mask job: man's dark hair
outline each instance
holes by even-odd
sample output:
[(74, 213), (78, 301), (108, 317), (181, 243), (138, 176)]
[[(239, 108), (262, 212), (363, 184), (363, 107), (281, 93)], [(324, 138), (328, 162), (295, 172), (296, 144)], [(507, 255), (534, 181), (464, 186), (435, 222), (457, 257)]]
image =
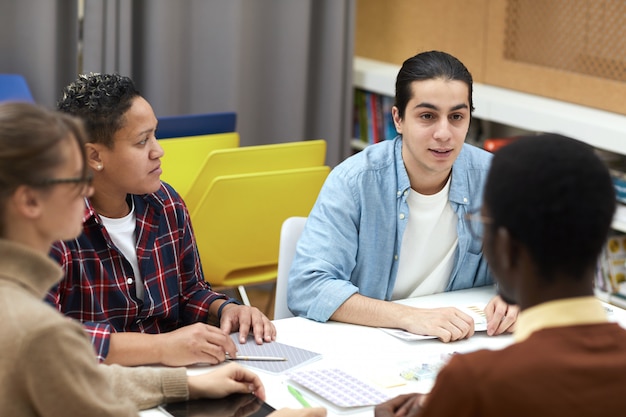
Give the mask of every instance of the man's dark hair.
[(468, 100), (470, 111), (474, 110), (472, 97), (473, 91), (473, 81), (470, 73), (463, 63), (453, 56), (447, 53), (439, 51), (430, 51), (420, 53), (404, 61), (404, 62), (396, 78), (395, 101), (394, 105), (398, 108), (398, 112), (401, 119), (404, 119), (405, 111), (406, 107), (412, 96), (412, 82), (419, 81), (434, 79), (454, 80), (461, 81), (467, 84), (468, 88)]
[(494, 223), (486, 228), (505, 227), (515, 239), (523, 244), (530, 252), (544, 278), (548, 278), (555, 273), (561, 273), (580, 278), (595, 265), (608, 236), (616, 206), (615, 191), (607, 167), (590, 146), (574, 139), (554, 134), (543, 134), (535, 136), (525, 136), (500, 149), (495, 154), (485, 187), (484, 204)]
[(123, 125), (123, 114), (132, 106), (132, 100), (140, 95), (132, 80), (128, 77), (117, 74), (91, 74), (87, 75), (81, 75), (73, 82), (64, 88), (62, 99), (56, 104), (59, 110), (80, 117), (84, 122), (91, 142), (100, 143), (110, 148), (113, 144), (113, 136)]

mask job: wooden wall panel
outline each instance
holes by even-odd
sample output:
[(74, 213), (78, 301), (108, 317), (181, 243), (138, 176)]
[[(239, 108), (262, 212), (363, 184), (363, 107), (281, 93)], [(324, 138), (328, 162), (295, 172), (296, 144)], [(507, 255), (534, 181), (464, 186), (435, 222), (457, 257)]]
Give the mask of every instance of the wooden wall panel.
[[(395, 0), (357, 0), (355, 46), (355, 55), (399, 65), (407, 58), (423, 50), (438, 49), (451, 53), (465, 63), (477, 82), (511, 89), (626, 115), (626, 1), (618, 0)], [(515, 22), (510, 21), (511, 11), (517, 14)], [(516, 31), (525, 32), (519, 39), (515, 39)], [(523, 48), (517, 43), (521, 38), (526, 44)]]
[(399, 65), (406, 59), (419, 52), (433, 49), (445, 51), (457, 57), (468, 67), (476, 82), (482, 82), (488, 4), (488, 0), (357, 0), (356, 15), (355, 54), (362, 57), (374, 59)]
[[(533, 19), (527, 15), (537, 6), (533, 0), (490, 0), (489, 12), (484, 83), (626, 115), (625, 48), (626, 29), (623, 24), (611, 25), (606, 19), (624, 19), (624, 12), (607, 15), (604, 0), (589, 1), (581, 0), (561, 0), (562, 6), (544, 10), (545, 18), (538, 22), (536, 15)], [(533, 39), (511, 39), (515, 31), (511, 26), (511, 7), (517, 7), (517, 25), (533, 25), (532, 30), (526, 30), (524, 36), (532, 35)], [(577, 7), (580, 13), (568, 16), (565, 7)], [(617, 36), (608, 36), (606, 31), (614, 29), (623, 32)], [(526, 42), (529, 47), (524, 51), (519, 42)], [(612, 2), (612, 7), (618, 3)]]

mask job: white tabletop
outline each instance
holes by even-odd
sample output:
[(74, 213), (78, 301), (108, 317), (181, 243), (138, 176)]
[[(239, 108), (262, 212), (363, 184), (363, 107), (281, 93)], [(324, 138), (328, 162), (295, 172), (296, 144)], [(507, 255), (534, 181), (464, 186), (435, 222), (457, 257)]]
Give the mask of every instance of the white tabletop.
[[(444, 354), (456, 352), (468, 352), (483, 348), (492, 349), (500, 349), (512, 343), (512, 335), (487, 336), (485, 332), (477, 332), (469, 339), (445, 344), (436, 339), (413, 341), (405, 341), (386, 333), (380, 329), (334, 322), (321, 323), (297, 317), (274, 321), (278, 342), (321, 353), (322, 359), (302, 365), (296, 371), (325, 368), (338, 368), (372, 385), (389, 396), (393, 396), (408, 392), (426, 392), (432, 387), (432, 380), (418, 381), (407, 381), (399, 376), (399, 371), (425, 361), (430, 362)], [(399, 301), (400, 303), (422, 307), (435, 307), (452, 306), (465, 307), (474, 305), (483, 306), (495, 295), (494, 288), (490, 286), (466, 290), (449, 292)], [(266, 388), (267, 402), (275, 408), (289, 407), (300, 408), (301, 406), (287, 390), (288, 375), (277, 375), (254, 369), (261, 378)], [(373, 407), (360, 408), (347, 411), (332, 406), (314, 394), (301, 390), (306, 400), (313, 406), (321, 405), (327, 407), (329, 417), (349, 414), (355, 417), (372, 417)], [(611, 306), (614, 320), (626, 325), (626, 311)], [(141, 416), (164, 416), (161, 412), (155, 409), (141, 411)], [(213, 367), (191, 367), (188, 372), (195, 373), (210, 371)]]

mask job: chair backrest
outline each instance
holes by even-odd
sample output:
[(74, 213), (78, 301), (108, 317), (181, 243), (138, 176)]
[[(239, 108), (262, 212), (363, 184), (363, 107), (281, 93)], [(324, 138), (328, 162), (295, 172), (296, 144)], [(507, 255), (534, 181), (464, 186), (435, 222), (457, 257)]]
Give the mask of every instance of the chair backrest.
[(35, 102), (25, 78), (19, 74), (0, 74), (0, 102), (5, 101), (18, 101)]
[(158, 125), (156, 135), (157, 139), (165, 139), (192, 136), (233, 132), (236, 130), (236, 112), (220, 112), (218, 113), (188, 114), (187, 115), (165, 116), (158, 117)]
[(289, 271), (296, 251), (296, 246), (306, 222), (307, 217), (290, 217), (283, 222), (280, 234), (277, 276), (275, 290), (274, 320), (278, 319), (294, 317), (288, 307), (287, 298), (287, 291)]
[(173, 186), (184, 199), (193, 182), (202, 169), (203, 164), (208, 154), (217, 149), (230, 148), (235, 148), (239, 146), (239, 136), (237, 132), (230, 132), (221, 134), (193, 136), (189, 137), (173, 138), (165, 140), (158, 140), (165, 153), (161, 161), (161, 165), (163, 172), (161, 176), (162, 181), (166, 182)]
[(207, 194), (191, 217), (206, 280), (214, 287), (245, 285), (273, 280), (277, 277), (278, 251), (281, 227), (286, 218), (308, 215), (330, 170), (328, 165), (308, 168), (222, 176), (214, 179)]
[(216, 150), (209, 154), (203, 164), (203, 168), (193, 182), (185, 196), (185, 200), (188, 206), (196, 208), (208, 191), (209, 186), (214, 178), (221, 175), (229, 175), (268, 171), (303, 168), (324, 165), (326, 156), (326, 141), (319, 139), (284, 143), (242, 147)]

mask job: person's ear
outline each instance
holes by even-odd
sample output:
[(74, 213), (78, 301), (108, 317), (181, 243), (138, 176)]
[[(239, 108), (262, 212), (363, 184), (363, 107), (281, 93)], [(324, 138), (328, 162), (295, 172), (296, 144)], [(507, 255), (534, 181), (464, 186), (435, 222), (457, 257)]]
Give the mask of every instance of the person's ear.
[(398, 134), (402, 134), (402, 120), (399, 114), (399, 110), (396, 106), (392, 106), (392, 116), (394, 124), (395, 127)]
[(31, 219), (37, 218), (42, 215), (43, 208), (39, 191), (31, 187), (24, 185), (20, 185), (14, 192), (11, 197), (11, 200), (16, 210), (25, 217)]
[(103, 163), (100, 150), (100, 145), (92, 143), (85, 144), (87, 160), (88, 165), (92, 168), (93, 171), (97, 172), (102, 171), (103, 167)]

